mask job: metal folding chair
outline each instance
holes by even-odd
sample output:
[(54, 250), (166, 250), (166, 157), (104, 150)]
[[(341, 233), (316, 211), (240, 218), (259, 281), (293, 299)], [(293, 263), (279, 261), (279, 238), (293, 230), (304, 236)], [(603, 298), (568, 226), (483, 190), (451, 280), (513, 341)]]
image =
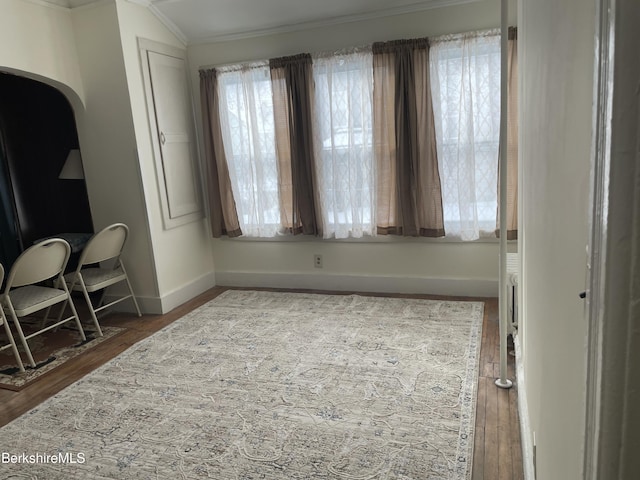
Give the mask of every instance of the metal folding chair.
[[(133, 302), (137, 315), (142, 316), (121, 258), (122, 252), (128, 236), (128, 227), (122, 223), (116, 223), (103, 229), (92, 237), (81, 252), (76, 270), (64, 276), (70, 291), (79, 291), (83, 293), (98, 334), (102, 337), (102, 332), (97, 317), (98, 312), (130, 298)], [(121, 282), (125, 282), (128, 293), (104, 305), (106, 288)], [(102, 290), (99, 301), (95, 307), (89, 294)], [(97, 264), (111, 260), (112, 266), (108, 267)]]
[[(46, 331), (56, 328), (69, 321), (74, 319), (83, 342), (86, 338), (66, 284), (63, 278), (64, 271), (70, 254), (70, 248), (67, 242), (58, 238), (54, 238), (35, 244), (23, 252), (17, 259), (10, 270), (4, 292), (0, 298), (2, 306), (13, 320), (20, 340), (31, 366), (35, 368), (36, 364), (31, 353), (27, 340)], [(20, 319), (46, 308), (49, 313), (50, 306), (67, 301), (71, 307), (72, 315), (63, 319), (62, 315), (51, 325), (43, 326), (35, 332), (25, 336), (22, 327)], [(53, 286), (45, 284), (46, 280), (52, 280)]]

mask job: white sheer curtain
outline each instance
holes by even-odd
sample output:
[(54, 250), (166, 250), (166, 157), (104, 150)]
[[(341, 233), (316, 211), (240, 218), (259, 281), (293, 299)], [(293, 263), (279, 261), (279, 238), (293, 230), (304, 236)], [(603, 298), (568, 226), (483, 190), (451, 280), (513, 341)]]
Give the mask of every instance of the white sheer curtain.
[(431, 40), (430, 59), (431, 77), (439, 166), (441, 178), (445, 229), (448, 237), (458, 237), (464, 240), (473, 240), (483, 237), (495, 236), (497, 203), (497, 187), (500, 109), (500, 31), (493, 31), (438, 37)]
[(358, 238), (364, 235), (375, 235), (375, 164), (373, 156), (372, 125), (373, 80), (371, 50), (360, 49), (326, 56), (321, 55), (313, 58), (313, 71), (315, 85), (314, 112), (314, 147), (316, 155), (316, 171), (322, 215), (324, 238)]
[(278, 234), (280, 228), (280, 218), (274, 120), (270, 71), (267, 61), (239, 67), (219, 69), (218, 82), (220, 105), (220, 118), (224, 148), (229, 167), (229, 174), (237, 210), (239, 223), (244, 236), (255, 237), (272, 237)]

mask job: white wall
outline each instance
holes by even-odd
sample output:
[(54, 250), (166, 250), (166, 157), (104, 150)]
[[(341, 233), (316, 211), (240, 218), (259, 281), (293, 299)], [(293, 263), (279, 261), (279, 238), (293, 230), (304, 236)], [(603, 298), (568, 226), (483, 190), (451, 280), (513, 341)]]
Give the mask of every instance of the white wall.
[(160, 197), (155, 168), (155, 162), (146, 103), (138, 42), (139, 37), (186, 50), (185, 46), (145, 7), (128, 2), (117, 2), (118, 16), (127, 81), (131, 112), (137, 145), (137, 151), (144, 193), (151, 240), (158, 284), (158, 291), (162, 305), (162, 311), (167, 311), (189, 299), (214, 285), (213, 262), (208, 225), (204, 216), (198, 221), (167, 230), (163, 226)]
[(62, 90), (75, 103), (84, 97), (75, 43), (72, 21), (68, 9), (41, 6), (34, 3), (17, 0), (0, 0), (0, 70), (14, 72), (34, 79), (43, 81)]
[(569, 480), (581, 478), (585, 422), (585, 352), (587, 328), (583, 301), (577, 295), (585, 289), (589, 208), (589, 180), (591, 160), (592, 122), (592, 84), (594, 65), (595, 3), (578, 0), (539, 0), (535, 2), (522, 1), (519, 16), (519, 47), (522, 84), (521, 99), (521, 201), (522, 209), (519, 250), (523, 258), (522, 283), (522, 317), (519, 334), (522, 345), (522, 371), (520, 395), (528, 408), (524, 412), (523, 424), (531, 427), (523, 441), (532, 445), (534, 432), (537, 446), (537, 478), (547, 480)]
[[(497, 296), (497, 276), (498, 246), (492, 243), (477, 243), (471, 244), (435, 242), (408, 239), (374, 242), (342, 242), (305, 239), (287, 242), (267, 241), (252, 241), (222, 239), (214, 241), (214, 250), (217, 284), (227, 285), (325, 289), (412, 293), (425, 293), (464, 296)], [(316, 253), (323, 256), (323, 269), (314, 268), (313, 257)]]
[(96, 230), (115, 222), (124, 222), (130, 227), (130, 235), (124, 256), (136, 295), (140, 298), (142, 310), (157, 311), (155, 304), (159, 295), (150, 241), (145, 201), (141, 185), (141, 175), (136, 154), (137, 150), (118, 24), (117, 8), (115, 2), (102, 2), (71, 11), (81, 75), (85, 92), (86, 110), (76, 111), (80, 148), (82, 152), (88, 193), (94, 224)]
[[(272, 241), (214, 240), (214, 255), (217, 283), (227, 285), (268, 286), (418, 292), (442, 294), (496, 296), (498, 289), (498, 243), (454, 244), (424, 240), (404, 240), (364, 243), (312, 240)], [(479, 2), (380, 19), (361, 21), (296, 32), (210, 44), (190, 46), (188, 50), (193, 78), (193, 87), (199, 102), (199, 82), (198, 71), (200, 67), (271, 58), (283, 55), (330, 50), (395, 39), (428, 36), (500, 27), (500, 0), (485, 0)], [(324, 266), (322, 270), (313, 268), (312, 258), (315, 253), (323, 254)]]

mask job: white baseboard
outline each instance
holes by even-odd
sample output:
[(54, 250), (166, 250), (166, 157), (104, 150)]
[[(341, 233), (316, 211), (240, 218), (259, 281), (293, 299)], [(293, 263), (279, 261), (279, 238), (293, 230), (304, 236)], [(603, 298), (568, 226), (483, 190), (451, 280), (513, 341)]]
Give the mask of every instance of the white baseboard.
[[(160, 297), (146, 297), (136, 296), (136, 300), (140, 309), (143, 314), (162, 314), (162, 302)], [(114, 305), (114, 310), (123, 311), (130, 313), (134, 313), (135, 311), (133, 304), (129, 301)], [(112, 297), (107, 294), (107, 302)]]
[[(375, 276), (315, 273), (214, 272), (210, 272), (185, 285), (159, 297), (136, 296), (141, 312), (149, 314), (162, 314), (168, 312), (200, 294), (217, 285), (243, 287), (298, 288), (324, 290), (393, 293), (426, 294), (453, 296), (484, 297), (498, 297), (498, 279), (441, 278), (398, 276)], [(133, 306), (124, 301), (121, 305), (122, 311), (133, 312)]]
[(377, 276), (313, 273), (276, 273), (231, 271), (223, 272), (218, 271), (215, 276), (217, 285), (225, 286), (248, 287), (293, 288), (346, 291), (429, 294), (452, 296), (497, 297), (498, 293), (498, 279), (437, 278), (400, 276)]
[(523, 462), (524, 480), (535, 480), (535, 470), (533, 454), (534, 450), (533, 440), (533, 434), (530, 424), (526, 388), (526, 382), (524, 378), (524, 370), (520, 346), (520, 340), (515, 334), (514, 342), (516, 357), (516, 373), (518, 393), (518, 411), (520, 423), (520, 431)]
[(161, 303), (162, 313), (166, 313), (188, 301), (200, 294), (212, 288), (216, 285), (216, 276), (214, 272), (210, 272), (189, 283), (166, 294), (161, 297)]
[[(191, 282), (163, 295), (160, 297), (136, 296), (136, 300), (143, 314), (163, 314), (168, 312), (215, 286), (216, 284), (216, 277), (214, 273), (210, 272), (196, 279)], [(115, 310), (130, 312), (134, 312), (133, 304), (128, 300), (114, 306)], [(114, 296), (107, 295), (106, 302), (117, 298)]]

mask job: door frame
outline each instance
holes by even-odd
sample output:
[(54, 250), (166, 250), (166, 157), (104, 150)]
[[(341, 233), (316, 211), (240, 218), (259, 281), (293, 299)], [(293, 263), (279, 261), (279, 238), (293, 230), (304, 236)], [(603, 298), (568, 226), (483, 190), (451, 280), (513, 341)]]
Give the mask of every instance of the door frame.
[(605, 302), (607, 227), (608, 213), (605, 206), (609, 193), (609, 182), (611, 159), (611, 116), (613, 100), (612, 90), (614, 59), (614, 46), (615, 24), (612, 12), (614, 0), (597, 0), (596, 5), (596, 46), (594, 68), (594, 101), (591, 173), (591, 205), (590, 222), (591, 236), (588, 246), (588, 270), (586, 306), (588, 324), (587, 351), (586, 408), (584, 458), (583, 466), (585, 479), (596, 479), (598, 470), (600, 420), (602, 381), (602, 362), (604, 311), (603, 307)]
[(596, 44), (594, 78), (593, 148), (591, 170), (592, 177), (590, 263), (587, 298), (588, 340), (587, 351), (586, 406), (583, 476), (586, 480), (639, 478), (640, 466), (637, 450), (640, 446), (640, 433), (631, 425), (637, 425), (640, 375), (640, 282), (638, 278), (640, 269), (640, 163), (638, 136), (640, 130), (640, 104), (636, 95), (637, 83), (640, 79), (640, 67), (633, 47), (640, 39), (634, 20), (640, 13), (636, 0), (597, 0)]
[[(202, 174), (195, 118), (192, 91), (188, 74), (188, 64), (186, 50), (143, 38), (138, 38), (138, 46), (142, 70), (149, 127), (149, 131), (154, 155), (157, 187), (159, 192), (164, 229), (167, 230), (200, 220), (204, 215), (202, 198), (203, 186), (199, 179), (205, 178)], [(192, 190), (194, 202), (185, 209), (171, 194), (170, 183), (170, 171), (166, 169), (163, 148), (163, 142), (157, 128), (157, 116), (151, 70), (151, 54), (161, 55), (181, 61), (184, 65), (184, 71), (186, 90), (184, 99), (191, 114), (188, 120), (190, 124), (187, 134), (191, 157), (190, 161), (191, 175), (191, 182), (189, 186)]]

